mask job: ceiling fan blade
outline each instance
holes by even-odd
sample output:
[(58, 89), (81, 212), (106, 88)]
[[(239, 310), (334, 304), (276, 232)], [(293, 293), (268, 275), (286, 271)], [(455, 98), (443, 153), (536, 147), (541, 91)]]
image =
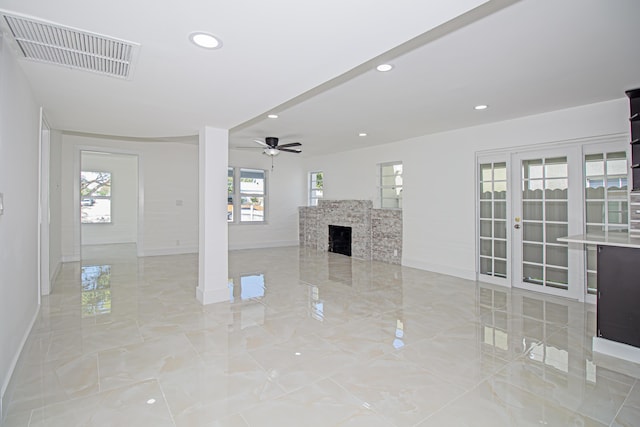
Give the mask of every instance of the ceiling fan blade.
[(279, 148), (296, 147), (303, 145), (299, 142), (293, 142), (295, 143), (291, 143), (278, 145)]
[(278, 146), (277, 150), (282, 151), (294, 153), (300, 153), (303, 151), (300, 149), (292, 149), (282, 148), (282, 146)]
[(254, 139), (254, 143), (255, 142), (259, 144), (264, 147), (268, 147), (268, 145), (263, 141), (256, 139)]

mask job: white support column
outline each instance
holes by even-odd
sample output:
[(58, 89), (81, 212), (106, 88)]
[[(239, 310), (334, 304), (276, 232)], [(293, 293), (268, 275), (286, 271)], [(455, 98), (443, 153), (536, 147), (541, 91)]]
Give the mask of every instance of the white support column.
[(199, 275), (196, 297), (203, 304), (207, 304), (229, 300), (228, 277), (228, 239), (227, 208), (228, 130), (206, 127), (200, 131), (199, 142)]

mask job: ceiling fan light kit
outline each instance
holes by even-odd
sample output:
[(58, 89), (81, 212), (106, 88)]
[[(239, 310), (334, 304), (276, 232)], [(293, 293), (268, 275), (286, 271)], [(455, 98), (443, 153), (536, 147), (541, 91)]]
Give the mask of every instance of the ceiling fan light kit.
[(272, 157), (277, 155), (281, 152), (278, 149), (274, 148), (265, 148), (263, 152), (263, 154), (270, 156), (272, 156)]

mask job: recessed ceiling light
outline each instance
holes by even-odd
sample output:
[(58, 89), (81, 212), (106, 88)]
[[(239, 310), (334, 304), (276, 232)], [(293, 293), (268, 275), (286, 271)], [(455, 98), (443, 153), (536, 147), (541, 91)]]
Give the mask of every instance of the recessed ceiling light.
[(360, 137), (364, 137), (367, 136), (367, 133), (362, 132), (360, 133), (359, 134)]
[(376, 67), (377, 70), (381, 72), (385, 72), (389, 71), (393, 69), (393, 65), (391, 64), (381, 64)]
[(277, 114), (269, 114), (267, 117), (271, 119), (275, 119), (279, 117)]
[(222, 47), (222, 42), (217, 38), (211, 34), (204, 32), (194, 32), (189, 35), (189, 39), (195, 44), (200, 47), (208, 49), (216, 49)]
[(473, 108), (476, 110), (484, 110), (488, 108), (488, 105), (487, 105), (481, 104), (483, 105), (477, 105)]

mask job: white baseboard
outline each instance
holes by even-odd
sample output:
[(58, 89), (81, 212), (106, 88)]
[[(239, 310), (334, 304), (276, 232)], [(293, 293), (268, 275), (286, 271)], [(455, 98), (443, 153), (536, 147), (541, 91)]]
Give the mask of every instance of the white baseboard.
[(609, 340), (599, 337), (593, 337), (592, 346), (593, 353), (599, 353), (619, 359), (638, 364), (640, 364), (640, 348), (626, 344)]
[(53, 286), (60, 272), (62, 264), (62, 260), (60, 260), (56, 262), (55, 267), (51, 273), (50, 278), (50, 290), (53, 291)]
[(476, 280), (476, 272), (472, 270), (463, 269), (449, 266), (430, 263), (420, 260), (408, 259), (403, 256), (402, 265), (405, 266), (415, 268), (422, 270), (453, 276), (468, 280)]
[(239, 244), (229, 243), (228, 248), (230, 250), (260, 249), (280, 247), (299, 246), (299, 240), (292, 240), (290, 241), (280, 241), (270, 242), (248, 243), (243, 243)]
[(37, 319), (40, 309), (40, 305), (38, 305), (30, 323), (12, 360), (4, 382), (0, 391), (0, 425), (4, 417), (4, 409), (9, 402), (7, 401), (8, 397), (6, 393), (13, 375), (19, 359), (31, 331)]
[(73, 262), (77, 262), (81, 261), (81, 255), (79, 254), (72, 254), (70, 255), (63, 255), (62, 258), (62, 263)]
[(137, 256), (143, 257), (152, 256), (156, 256), (177, 255), (198, 253), (198, 247), (189, 247), (185, 246), (183, 247), (162, 248), (150, 249), (145, 249), (139, 252)]
[(196, 298), (202, 305), (206, 305), (219, 302), (225, 302), (229, 301), (230, 297), (229, 289), (227, 288), (204, 291), (199, 285), (196, 289)]

